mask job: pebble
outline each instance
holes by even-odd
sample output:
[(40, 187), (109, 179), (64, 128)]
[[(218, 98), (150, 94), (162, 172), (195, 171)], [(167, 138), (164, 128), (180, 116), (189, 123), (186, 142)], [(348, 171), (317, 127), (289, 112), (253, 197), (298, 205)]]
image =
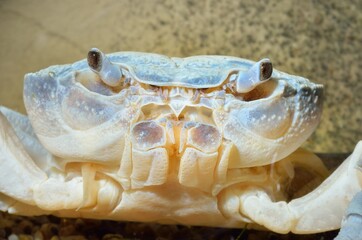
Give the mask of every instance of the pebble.
[(13, 234), (11, 234), (8, 238), (8, 240), (19, 240), (19, 237), (17, 235)]
[(39, 230), (37, 230), (34, 234), (34, 240), (43, 240), (44, 238), (42, 232)]
[(122, 235), (118, 234), (107, 234), (103, 236), (102, 240), (122, 240), (124, 239)]
[(19, 236), (19, 240), (33, 240), (33, 237), (31, 235), (21, 234)]
[(60, 228), (59, 233), (60, 236), (70, 236), (75, 234), (75, 227), (72, 223), (72, 225), (68, 225)]
[(46, 223), (41, 225), (40, 230), (42, 232), (45, 239), (49, 239), (53, 236), (58, 235), (59, 231), (59, 226), (53, 223)]

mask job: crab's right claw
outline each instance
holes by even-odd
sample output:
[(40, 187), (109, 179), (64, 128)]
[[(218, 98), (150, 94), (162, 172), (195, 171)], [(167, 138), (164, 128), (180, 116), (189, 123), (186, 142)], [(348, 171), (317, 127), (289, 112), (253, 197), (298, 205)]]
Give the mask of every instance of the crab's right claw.
[[(0, 107), (0, 180), (0, 202), (1, 210), (7, 210), (13, 208), (16, 201), (18, 201), (30, 205), (35, 205), (33, 187), (47, 180), (47, 176), (31, 158), (31, 156), (35, 156), (39, 153), (29, 151), (28, 149), (36, 149), (41, 153), (46, 155), (46, 151), (42, 151), (41, 146), (39, 146), (26, 117), (16, 113), (3, 107)], [(16, 129), (11, 125), (10, 120), (15, 123)], [(5, 200), (10, 198), (15, 199), (11, 201)], [(38, 165), (42, 165), (41, 160)], [(38, 159), (44, 158), (43, 156)]]
[[(54, 161), (53, 157), (39, 142), (35, 135), (28, 119), (24, 116), (6, 108), (0, 106), (0, 180), (0, 210), (12, 213), (21, 213), (27, 215), (49, 214), (53, 207), (56, 211), (61, 206), (64, 208), (76, 208), (82, 200), (82, 181), (73, 181), (63, 182), (54, 178), (48, 178), (47, 171), (54, 166)], [(78, 191), (66, 191), (70, 189)], [(48, 187), (53, 185), (53, 189)]]
[[(118, 203), (121, 192), (119, 186), (109, 178), (95, 179), (96, 169), (92, 164), (84, 163), (81, 167), (81, 173), (75, 175), (70, 179), (65, 175), (57, 174), (57, 177), (49, 177), (52, 173), (56, 172), (57, 166), (53, 156), (41, 145), (33, 130), (27, 117), (17, 113), (9, 109), (0, 106), (0, 205), (0, 210), (12, 213), (20, 213), (23, 215), (32, 215), (49, 214), (54, 213), (53, 211), (84, 208), (96, 209), (102, 212), (113, 210)], [(80, 217), (80, 211), (72, 213), (74, 217)]]

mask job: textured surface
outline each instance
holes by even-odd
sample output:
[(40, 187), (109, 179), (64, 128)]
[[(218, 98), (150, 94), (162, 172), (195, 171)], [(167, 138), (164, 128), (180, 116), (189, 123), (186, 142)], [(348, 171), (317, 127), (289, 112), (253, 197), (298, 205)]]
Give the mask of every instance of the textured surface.
[(313, 151), (334, 152), (351, 151), (358, 140), (362, 138), (362, 83), (361, 36), (360, 31), (362, 27), (361, 1), (339, 1), (335, 0), (326, 2), (306, 1), (276, 1), (272, 3), (249, 1), (241, 3), (237, 1), (130, 1), (68, 1), (56, 2), (38, 0), (37, 4), (27, 1), (16, 1), (2, 0), (0, 4), (0, 72), (0, 104), (24, 112), (22, 97), (23, 77), (25, 73), (35, 71), (54, 64), (69, 63), (86, 57), (87, 51), (92, 47), (97, 47), (109, 52), (130, 50), (135, 51), (154, 52), (172, 56), (181, 57), (202, 54), (216, 54), (237, 56), (254, 60), (269, 57), (277, 69), (297, 75), (303, 76), (326, 86), (326, 98), (322, 123), (307, 145)]
[(92, 220), (80, 219), (62, 219), (51, 216), (31, 217), (23, 217), (7, 214), (0, 212), (0, 239), (23, 240), (33, 239), (38, 240), (48, 239), (55, 240), (99, 240), (168, 240), (182, 240), (186, 239), (191, 240), (201, 240), (205, 239), (210, 240), (259, 240), (261, 239), (270, 240), (332, 240), (337, 235), (337, 231), (315, 234), (304, 235), (286, 234), (278, 234), (265, 231), (261, 231), (238, 229), (212, 228), (204, 227), (194, 227), (175, 225), (163, 225), (142, 223), (122, 222)]

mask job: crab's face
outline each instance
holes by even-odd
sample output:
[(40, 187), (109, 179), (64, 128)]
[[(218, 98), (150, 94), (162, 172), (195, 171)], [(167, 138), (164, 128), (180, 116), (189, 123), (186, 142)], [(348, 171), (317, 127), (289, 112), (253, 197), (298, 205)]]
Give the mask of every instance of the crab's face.
[(43, 145), (53, 154), (74, 161), (92, 161), (110, 165), (120, 162), (126, 144), (131, 142), (133, 148), (143, 152), (163, 147), (170, 160), (181, 157), (188, 149), (195, 149), (207, 154), (217, 151), (225, 142), (233, 144), (233, 148), (229, 161), (229, 168), (235, 168), (265, 165), (279, 160), (294, 151), (315, 129), (321, 114), (322, 87), (303, 78), (289, 75), (273, 70), (269, 59), (264, 59), (256, 63), (239, 58), (216, 56), (201, 56), (182, 59), (178, 58), (169, 58), (161, 55), (125, 52), (106, 56), (94, 48), (89, 52), (88, 59), (70, 65), (54, 66), (36, 73), (26, 75), (24, 93), (26, 108), (35, 131)]

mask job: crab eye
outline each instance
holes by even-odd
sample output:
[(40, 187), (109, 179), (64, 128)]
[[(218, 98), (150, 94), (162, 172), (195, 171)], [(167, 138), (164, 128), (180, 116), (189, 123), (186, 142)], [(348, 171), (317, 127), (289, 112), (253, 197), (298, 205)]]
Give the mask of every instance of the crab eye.
[(99, 72), (101, 70), (102, 64), (102, 54), (98, 49), (94, 48), (88, 52), (88, 54), (87, 59), (89, 67), (93, 70), (97, 72)]
[(96, 48), (92, 48), (88, 53), (87, 59), (89, 67), (98, 75), (104, 83), (112, 87), (115, 87), (119, 85), (121, 81), (122, 77), (122, 72), (119, 66), (116, 65), (111, 62), (100, 50)]
[(267, 80), (271, 77), (273, 69), (273, 68), (272, 64), (269, 59), (265, 59), (265, 61), (261, 62), (260, 67), (260, 80), (263, 81)]
[(255, 87), (264, 82), (270, 79), (273, 71), (272, 62), (268, 59), (263, 59), (258, 62), (255, 63), (248, 71), (244, 72), (239, 72), (239, 73), (236, 80), (236, 91), (240, 93), (245, 93), (249, 92), (255, 88)]

